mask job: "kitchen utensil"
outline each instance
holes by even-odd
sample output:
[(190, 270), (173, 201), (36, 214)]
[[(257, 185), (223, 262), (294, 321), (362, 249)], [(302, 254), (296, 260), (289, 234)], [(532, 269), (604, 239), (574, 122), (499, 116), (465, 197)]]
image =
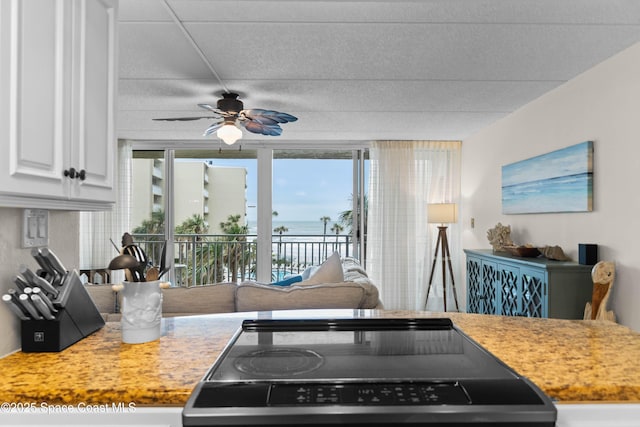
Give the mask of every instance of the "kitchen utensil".
[(120, 250), (113, 240), (113, 239), (110, 238), (110, 241), (113, 246), (118, 254), (119, 252), (120, 254)]
[(31, 253), (32, 256), (36, 261), (41, 268), (51, 280), (50, 279), (51, 283), (56, 276), (57, 276), (57, 272), (53, 268), (46, 258), (41, 254), (39, 248), (32, 248)]
[(21, 265), (19, 269), (20, 274), (22, 275), (27, 282), (29, 284), (33, 287), (40, 287), (46, 292), (54, 296), (54, 298), (58, 296), (59, 290), (55, 288), (48, 282), (44, 279), (38, 276), (25, 265)]
[(109, 270), (117, 270), (124, 269), (128, 275), (127, 280), (132, 281), (138, 281), (136, 280), (137, 277), (131, 272), (138, 268), (139, 264), (138, 260), (132, 256), (127, 254), (120, 254), (111, 260), (108, 267)]
[(137, 267), (132, 269), (132, 273), (138, 278), (134, 281), (145, 281), (145, 271), (148, 264), (148, 258), (146, 254), (139, 246), (134, 244), (126, 246), (122, 249), (123, 254), (128, 254), (134, 257), (139, 263)]
[(54, 320), (55, 318), (54, 314), (50, 310), (38, 294), (32, 294), (30, 298), (31, 301), (39, 313), (48, 320)]
[(67, 271), (63, 264), (55, 254), (55, 253), (48, 248), (41, 248), (41, 253), (48, 261), (51, 265), (54, 270), (61, 276), (65, 275)]
[(41, 288), (35, 287), (36, 288), (32, 288), (32, 294), (35, 295), (39, 295), (40, 297), (47, 306), (51, 311), (53, 313), (57, 313), (58, 311), (54, 306), (53, 304), (47, 295), (42, 292)]
[(160, 265), (160, 269), (159, 273), (158, 278), (160, 278), (168, 271), (168, 267), (166, 265), (166, 250), (167, 242), (165, 239), (163, 246), (161, 254)]
[(30, 319), (23, 309), (22, 309), (16, 305), (12, 298), (10, 294), (3, 294), (2, 299), (5, 303), (10, 309), (19, 319), (24, 320), (28, 320)]
[(145, 279), (150, 282), (155, 281), (159, 279), (160, 270), (156, 267), (152, 267), (147, 270)]
[(19, 300), (24, 309), (28, 312), (31, 319), (40, 320), (42, 320), (42, 317), (38, 312), (31, 302), (30, 297), (26, 294), (22, 294), (19, 296)]
[(19, 290), (21, 291), (25, 288), (29, 286), (29, 284), (20, 276), (16, 275), (13, 280)]

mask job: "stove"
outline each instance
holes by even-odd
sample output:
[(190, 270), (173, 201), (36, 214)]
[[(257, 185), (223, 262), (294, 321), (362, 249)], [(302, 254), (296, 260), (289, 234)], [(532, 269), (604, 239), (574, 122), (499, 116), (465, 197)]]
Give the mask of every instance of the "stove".
[(392, 425), (396, 424), (446, 426), (523, 426), (550, 427), (555, 425), (557, 414), (554, 404), (537, 386), (511, 369), (461, 331), (448, 319), (355, 319), (272, 320), (268, 319), (246, 320), (207, 373), (194, 389), (183, 411), (183, 426), (366, 425)]

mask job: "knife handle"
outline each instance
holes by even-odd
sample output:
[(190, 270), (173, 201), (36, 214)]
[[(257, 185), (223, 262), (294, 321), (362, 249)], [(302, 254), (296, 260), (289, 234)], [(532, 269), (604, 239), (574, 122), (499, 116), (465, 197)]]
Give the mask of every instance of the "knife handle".
[(31, 302), (28, 295), (24, 294), (19, 295), (19, 300), (22, 305), (29, 314), (32, 320), (33, 319), (38, 320), (42, 320), (42, 317), (35, 308)]
[(31, 300), (38, 312), (48, 320), (54, 320), (55, 317), (38, 294), (31, 294)]
[(32, 294), (35, 295), (39, 295), (40, 297), (44, 302), (52, 313), (57, 313), (58, 311), (54, 306), (53, 304), (47, 295), (43, 293), (41, 288), (36, 287), (32, 289)]
[(20, 276), (16, 275), (13, 280), (17, 287), (21, 292), (27, 287), (29, 287), (29, 284)]
[(24, 310), (19, 307), (13, 300), (11, 296), (12, 295), (4, 294), (2, 297), (2, 299), (10, 309), (12, 311), (13, 311), (16, 316), (22, 320), (30, 320), (30, 319), (27, 315)]
[(44, 279), (38, 276), (25, 265), (20, 265), (19, 271), (22, 275), (28, 284), (29, 284), (33, 287), (40, 287), (46, 292), (50, 293), (55, 297), (58, 295), (59, 291), (52, 286), (51, 284)]
[(54, 270), (62, 276), (66, 274), (67, 270), (57, 256), (50, 249), (45, 247), (41, 249), (40, 253), (46, 258), (51, 265)]
[(42, 269), (45, 272), (49, 275), (55, 277), (56, 273), (52, 266), (50, 265), (48, 261), (41, 253), (39, 248), (33, 248), (31, 251), (31, 255)]

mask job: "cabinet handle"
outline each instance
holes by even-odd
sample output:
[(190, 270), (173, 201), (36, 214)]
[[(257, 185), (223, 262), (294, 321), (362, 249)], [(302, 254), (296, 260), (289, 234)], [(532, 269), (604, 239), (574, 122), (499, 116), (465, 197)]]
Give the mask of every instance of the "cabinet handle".
[(86, 178), (86, 171), (83, 169), (79, 171), (78, 171), (74, 168), (72, 167), (64, 171), (64, 176), (73, 179), (79, 179), (83, 182)]

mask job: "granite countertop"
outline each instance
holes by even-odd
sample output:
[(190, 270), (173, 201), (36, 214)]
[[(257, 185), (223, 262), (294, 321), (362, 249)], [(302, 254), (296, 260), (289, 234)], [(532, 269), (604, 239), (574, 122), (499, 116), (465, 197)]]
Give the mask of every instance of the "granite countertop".
[(105, 327), (85, 339), (58, 353), (15, 353), (0, 359), (0, 370), (3, 379), (0, 383), (0, 402), (46, 402), (50, 404), (104, 404), (133, 402), (138, 406), (183, 406), (195, 385), (203, 376), (245, 318), (270, 317), (401, 317), (450, 317), (458, 327), (520, 374), (529, 378), (551, 397), (561, 403), (590, 402), (640, 402), (640, 335), (623, 326), (607, 322), (509, 317), (456, 313), (439, 313), (363, 310), (320, 310), (253, 313), (235, 313), (162, 319), (162, 336), (159, 340), (142, 344), (122, 344), (120, 334), (120, 323), (108, 322)]

